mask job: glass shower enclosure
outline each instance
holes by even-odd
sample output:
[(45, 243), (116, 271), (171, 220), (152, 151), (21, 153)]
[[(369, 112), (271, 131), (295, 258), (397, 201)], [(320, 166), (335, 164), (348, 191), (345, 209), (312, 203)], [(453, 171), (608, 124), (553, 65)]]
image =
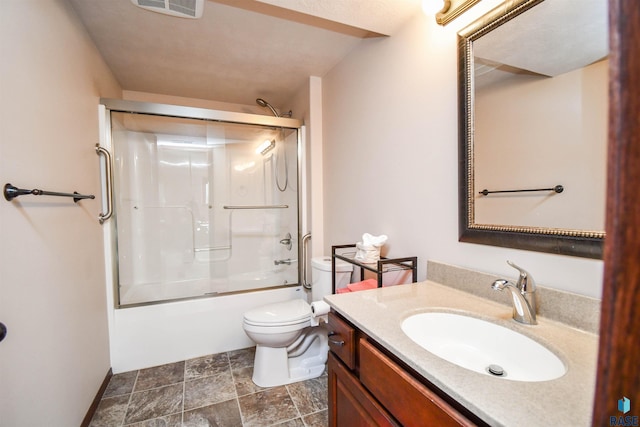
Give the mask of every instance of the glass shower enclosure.
[(116, 306), (121, 307), (298, 285), (300, 281), (298, 268), (300, 227), (299, 184), (301, 123), (292, 119), (127, 101), (103, 100), (107, 134), (105, 138), (112, 157), (111, 167), (113, 214), (110, 220)]

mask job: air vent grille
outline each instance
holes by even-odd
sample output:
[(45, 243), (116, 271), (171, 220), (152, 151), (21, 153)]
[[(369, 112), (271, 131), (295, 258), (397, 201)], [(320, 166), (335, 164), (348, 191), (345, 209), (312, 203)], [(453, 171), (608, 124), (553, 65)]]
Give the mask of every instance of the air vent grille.
[(163, 0), (138, 0), (137, 5), (142, 6), (152, 7), (164, 9), (165, 7), (165, 1)]
[(196, 0), (169, 0), (169, 8), (174, 11), (189, 15), (190, 17), (195, 17), (196, 11)]
[(144, 9), (148, 10), (173, 16), (196, 19), (202, 16), (204, 5), (204, 0), (132, 0), (132, 3)]

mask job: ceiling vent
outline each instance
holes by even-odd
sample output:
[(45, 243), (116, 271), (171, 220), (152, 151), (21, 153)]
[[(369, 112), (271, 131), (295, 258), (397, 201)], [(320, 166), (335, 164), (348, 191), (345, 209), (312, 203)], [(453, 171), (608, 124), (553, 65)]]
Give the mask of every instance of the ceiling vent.
[(132, 0), (133, 4), (144, 9), (160, 13), (178, 17), (196, 19), (202, 16), (205, 0)]

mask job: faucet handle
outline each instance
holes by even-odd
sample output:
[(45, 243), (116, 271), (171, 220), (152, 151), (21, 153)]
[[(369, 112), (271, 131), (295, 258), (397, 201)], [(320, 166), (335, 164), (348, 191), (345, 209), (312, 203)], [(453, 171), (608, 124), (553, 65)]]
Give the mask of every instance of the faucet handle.
[(535, 282), (531, 274), (511, 261), (507, 260), (507, 264), (519, 271), (519, 275), (517, 283), (517, 287), (523, 292), (535, 292), (536, 288)]

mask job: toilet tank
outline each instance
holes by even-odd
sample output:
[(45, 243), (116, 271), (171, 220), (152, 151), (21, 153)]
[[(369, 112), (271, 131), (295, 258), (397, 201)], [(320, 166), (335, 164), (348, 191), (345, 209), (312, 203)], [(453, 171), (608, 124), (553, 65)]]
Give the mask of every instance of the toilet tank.
[[(312, 273), (312, 301), (318, 301), (323, 299), (323, 297), (332, 293), (332, 282), (331, 257), (324, 256), (322, 257), (315, 257), (311, 259)], [(336, 289), (344, 287), (351, 282), (351, 274), (353, 270), (353, 265), (340, 260), (336, 260)]]

